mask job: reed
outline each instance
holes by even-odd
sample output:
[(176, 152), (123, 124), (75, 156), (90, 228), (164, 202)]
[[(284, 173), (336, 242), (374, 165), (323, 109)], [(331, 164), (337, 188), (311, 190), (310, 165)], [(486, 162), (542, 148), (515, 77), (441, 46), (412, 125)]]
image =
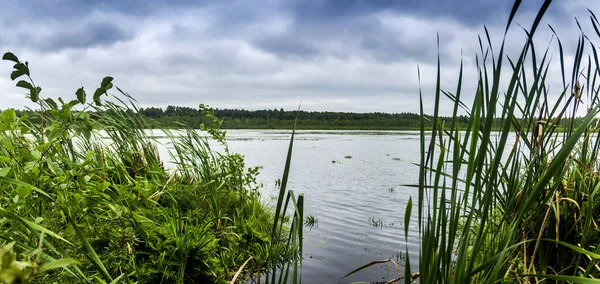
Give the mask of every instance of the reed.
[[(486, 28), (486, 36), (480, 39), (481, 50), (477, 58), (478, 77), (473, 102), (462, 100), (463, 76), (462, 62), (458, 74), (458, 84), (455, 90), (447, 91), (441, 85), (439, 56), (432, 130), (424, 131), (428, 123), (423, 117), (421, 125), (421, 153), (418, 200), (415, 207), (419, 222), (420, 245), (418, 270), (420, 283), (488, 283), (499, 282), (522, 283), (565, 281), (576, 283), (596, 283), (600, 273), (598, 250), (600, 239), (596, 217), (600, 209), (597, 197), (600, 181), (598, 174), (598, 160), (600, 145), (598, 116), (598, 76), (600, 72), (594, 39), (599, 35), (597, 17), (590, 11), (590, 21), (597, 35), (586, 35), (580, 30), (573, 62), (567, 67), (560, 39), (556, 38), (559, 49), (559, 61), (551, 61), (548, 47), (543, 54), (536, 54), (535, 35), (541, 20), (552, 1), (543, 2), (531, 27), (525, 31), (526, 38), (517, 58), (505, 55), (505, 38), (522, 1), (515, 1), (506, 26), (504, 38), (499, 47), (493, 47)], [(439, 119), (438, 110), (445, 96), (453, 105), (453, 117), (457, 119), (460, 108), (470, 116), (467, 128), (460, 128), (456, 120), (445, 122)], [(563, 80), (562, 89), (550, 91), (548, 73), (551, 68), (560, 68)], [(578, 125), (574, 124), (578, 110), (585, 107), (586, 114)], [(411, 282), (411, 265), (407, 262), (405, 283)], [(406, 212), (410, 217), (412, 202)], [(424, 113), (421, 94), (421, 115)], [(548, 98), (556, 98), (553, 105)], [(586, 47), (592, 53), (584, 54)]]

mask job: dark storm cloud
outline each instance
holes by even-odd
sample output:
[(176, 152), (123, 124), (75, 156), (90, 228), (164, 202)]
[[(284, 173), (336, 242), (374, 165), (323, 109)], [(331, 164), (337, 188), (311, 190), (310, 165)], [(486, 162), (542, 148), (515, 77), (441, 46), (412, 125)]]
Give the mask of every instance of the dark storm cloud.
[(60, 50), (67, 48), (86, 48), (102, 46), (108, 46), (120, 41), (124, 41), (132, 39), (133, 35), (116, 25), (109, 23), (87, 23), (83, 27), (72, 30), (60, 30), (46, 38), (38, 40), (35, 44), (39, 45), (39, 47), (47, 51)]
[[(416, 66), (420, 67), (425, 103), (430, 86), (435, 86), (438, 47), (436, 37), (439, 32), (443, 72), (441, 80), (443, 86), (454, 86), (462, 50), (465, 56), (465, 78), (477, 75), (472, 55), (478, 52), (477, 34), (482, 34), (485, 23), (497, 43), (514, 0), (406, 0), (398, 1), (366, 0), (213, 0), (209, 1), (125, 0), (86, 1), (66, 0), (5, 0), (0, 11), (0, 51), (10, 51), (31, 62), (47, 95), (70, 93), (82, 85), (96, 87), (98, 79), (108, 75), (114, 76), (117, 84), (137, 98), (141, 104), (161, 106), (176, 104), (195, 106), (201, 101), (219, 107), (230, 105), (246, 108), (294, 107), (300, 99), (315, 109), (375, 111), (416, 111), (418, 89)], [(573, 28), (573, 16), (587, 17), (585, 8), (600, 8), (596, 2), (570, 1), (555, 1), (546, 15), (560, 35), (568, 55), (570, 36), (578, 30)], [(543, 0), (525, 0), (514, 22), (528, 27)], [(23, 98), (5, 74), (10, 74), (10, 66), (0, 65), (0, 85), (10, 98)], [(510, 39), (507, 43), (507, 54), (520, 50), (522, 41)], [(25, 101), (18, 99), (8, 99), (6, 105), (19, 107)], [(548, 35), (546, 24), (542, 23), (539, 35)], [(519, 34), (523, 32), (515, 25), (510, 33)], [(394, 105), (390, 100), (402, 102)], [(58, 65), (62, 72), (55, 72)]]

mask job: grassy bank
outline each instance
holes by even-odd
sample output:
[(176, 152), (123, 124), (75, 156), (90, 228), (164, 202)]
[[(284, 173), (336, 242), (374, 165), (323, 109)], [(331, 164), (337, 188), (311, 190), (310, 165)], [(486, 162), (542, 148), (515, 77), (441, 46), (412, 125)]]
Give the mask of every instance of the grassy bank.
[[(185, 134), (174, 135), (164, 129), (174, 149), (170, 154), (176, 169), (165, 169), (157, 150), (157, 144), (144, 130), (150, 125), (160, 128), (160, 124), (139, 114), (139, 108), (131, 97), (117, 88), (120, 94), (109, 100), (104, 99), (113, 87), (112, 78), (105, 77), (90, 99), (82, 88), (76, 91), (75, 98), (54, 100), (42, 97), (41, 88), (35, 85), (28, 66), (11, 53), (5, 53), (3, 59), (14, 63), (13, 79), (18, 87), (25, 89), (30, 100), (38, 105), (39, 111), (20, 116), (12, 109), (0, 112), (0, 217), (2, 242), (0, 280), (9, 283), (66, 283), (225, 283), (234, 278), (264, 277), (279, 271), (291, 271), (289, 263), (297, 263), (302, 248), (297, 236), (300, 232), (302, 198), (295, 199), (282, 183), (277, 209), (262, 204), (255, 179), (259, 170), (246, 168), (243, 157), (228, 150), (224, 132), (219, 129), (221, 122), (210, 108), (201, 106), (203, 118), (212, 123), (202, 129), (226, 148), (219, 154), (211, 148), (206, 138), (182, 124)], [(286, 216), (283, 201), (291, 196), (294, 206), (301, 208), (291, 218)], [(99, 137), (101, 129), (110, 139)]]

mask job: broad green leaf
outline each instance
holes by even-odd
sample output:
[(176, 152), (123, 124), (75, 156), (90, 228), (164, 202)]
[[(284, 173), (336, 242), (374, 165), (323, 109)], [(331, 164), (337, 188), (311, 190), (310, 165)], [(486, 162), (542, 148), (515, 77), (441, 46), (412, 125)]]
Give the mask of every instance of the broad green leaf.
[(34, 88), (30, 83), (24, 80), (21, 80), (17, 82), (16, 86), (19, 87), (31, 90)]
[(24, 186), (21, 186), (17, 187), (16, 191), (19, 197), (23, 199), (27, 197), (31, 192), (31, 188), (29, 187)]
[(27, 65), (22, 63), (18, 63), (13, 66), (16, 70), (23, 72), (23, 74), (28, 75), (30, 75), (29, 69)]
[(80, 87), (76, 92), (77, 99), (81, 104), (85, 104), (86, 100), (86, 94), (83, 87)]
[(41, 152), (37, 150), (33, 149), (35, 150), (31, 150), (30, 153), (34, 159), (39, 160), (41, 157)]
[(0, 177), (4, 177), (9, 173), (11, 168), (9, 167), (3, 167), (5, 168), (0, 168)]
[(24, 72), (19, 70), (16, 70), (12, 72), (10, 76), (11, 80), (14, 80), (25, 74)]
[(10, 52), (5, 52), (2, 58), (4, 60), (14, 61), (12, 62), (18, 63), (19, 61), (17, 57), (17, 56)]
[(59, 164), (53, 161), (47, 161), (47, 164), (50, 170), (54, 175), (61, 176), (65, 173), (64, 172), (60, 166), (59, 165)]
[(101, 88), (105, 90), (105, 91), (111, 88), (112, 86), (111, 81), (112, 83), (113, 78), (109, 76), (108, 76), (104, 78), (103, 79), (101, 83)]

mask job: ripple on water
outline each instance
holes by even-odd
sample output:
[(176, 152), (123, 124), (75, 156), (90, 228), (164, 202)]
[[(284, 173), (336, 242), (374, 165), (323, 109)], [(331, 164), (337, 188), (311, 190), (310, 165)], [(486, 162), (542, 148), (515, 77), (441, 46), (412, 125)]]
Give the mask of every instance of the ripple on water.
[[(398, 252), (403, 252), (408, 248), (414, 272), (417, 263), (418, 247), (416, 216), (412, 215), (408, 244), (404, 238), (404, 209), (409, 196), (416, 198), (416, 189), (400, 185), (418, 183), (418, 168), (410, 163), (419, 161), (419, 136), (412, 132), (376, 131), (363, 132), (357, 131), (300, 131), (297, 137), (303, 139), (295, 141), (288, 188), (298, 194), (302, 193), (305, 197), (305, 215), (316, 215), (318, 222), (314, 228), (305, 230), (304, 241), (304, 258), (302, 274), (304, 283), (337, 283), (342, 276), (360, 266), (375, 260), (391, 258), (395, 259)], [(258, 180), (265, 185), (261, 190), (266, 200), (273, 204), (269, 197), (278, 194), (274, 182), (282, 176), (289, 140), (289, 131), (238, 130), (227, 132), (238, 140), (229, 141), (230, 150), (244, 154), (247, 166), (262, 166)], [(383, 263), (338, 282), (345, 283), (356, 281), (382, 281), (388, 272), (393, 278), (395, 269)], [(165, 150), (161, 149), (161, 156), (166, 157)], [(393, 192), (387, 189), (395, 185)], [(374, 222), (382, 225), (373, 227)]]

